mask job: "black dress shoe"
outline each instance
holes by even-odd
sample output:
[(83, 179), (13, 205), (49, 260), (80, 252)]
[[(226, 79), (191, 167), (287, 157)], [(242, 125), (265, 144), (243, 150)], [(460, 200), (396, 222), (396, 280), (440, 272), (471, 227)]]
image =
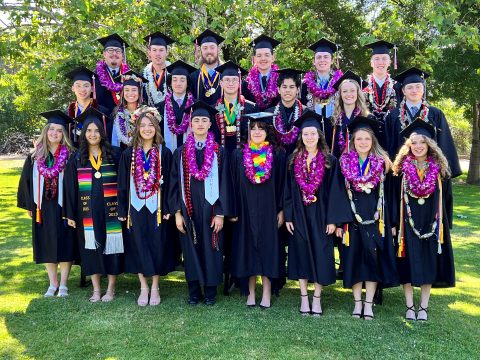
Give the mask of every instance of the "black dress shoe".
[(199, 299), (196, 297), (191, 297), (189, 298), (188, 298), (187, 302), (188, 304), (193, 306), (198, 304), (199, 303)]
[(205, 305), (210, 306), (211, 306), (215, 305), (216, 301), (216, 299), (214, 298), (205, 298), (204, 303)]

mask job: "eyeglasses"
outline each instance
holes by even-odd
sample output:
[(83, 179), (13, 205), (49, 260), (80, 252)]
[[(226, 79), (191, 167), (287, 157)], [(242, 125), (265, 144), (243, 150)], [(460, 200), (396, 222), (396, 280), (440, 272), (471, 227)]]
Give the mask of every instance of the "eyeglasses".
[(223, 78), (222, 81), (226, 83), (233, 83), (231, 84), (237, 83), (239, 82), (239, 78), (237, 77), (233, 77), (235, 78)]
[(120, 54), (122, 53), (122, 49), (118, 48), (109, 48), (105, 49), (105, 51), (106, 52), (110, 55), (115, 54)]

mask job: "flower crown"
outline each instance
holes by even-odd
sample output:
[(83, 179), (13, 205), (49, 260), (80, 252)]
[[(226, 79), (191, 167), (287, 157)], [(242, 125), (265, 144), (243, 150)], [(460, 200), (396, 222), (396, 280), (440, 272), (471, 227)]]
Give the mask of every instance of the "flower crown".
[(160, 123), (161, 119), (160, 113), (158, 112), (157, 108), (144, 105), (142, 105), (132, 114), (131, 118), (134, 123), (143, 115), (146, 114), (151, 114), (155, 120), (159, 123)]

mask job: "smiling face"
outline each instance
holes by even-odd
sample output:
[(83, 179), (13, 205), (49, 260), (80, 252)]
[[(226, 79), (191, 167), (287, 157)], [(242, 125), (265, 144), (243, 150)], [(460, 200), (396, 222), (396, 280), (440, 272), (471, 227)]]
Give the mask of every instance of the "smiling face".
[(115, 47), (109, 47), (105, 49), (103, 53), (105, 62), (107, 66), (114, 69), (118, 68), (121, 64), (123, 59), (123, 51), (121, 48)]
[(230, 95), (235, 95), (238, 93), (239, 87), (239, 77), (237, 76), (223, 76), (220, 82), (220, 84), (225, 94)]
[(315, 55), (314, 60), (314, 64), (316, 71), (323, 74), (329, 72), (331, 68), (333, 61), (333, 55), (327, 52), (317, 52)]
[(372, 136), (369, 132), (365, 130), (360, 129), (355, 132), (353, 136), (354, 138), (354, 146), (357, 153), (363, 157), (366, 157), (370, 152), (372, 148), (373, 141)]
[(172, 78), (171, 84), (173, 92), (177, 95), (182, 95), (186, 93), (188, 84), (187, 77), (184, 75), (173, 75)]
[(254, 64), (256, 65), (260, 72), (265, 73), (269, 72), (274, 61), (275, 61), (275, 57), (270, 49), (266, 48), (255, 49), (254, 60)]
[(196, 116), (192, 118), (191, 123), (192, 132), (193, 132), (195, 136), (197, 136), (202, 137), (206, 135), (211, 125), (211, 121), (209, 117), (203, 116)]
[(285, 78), (278, 89), (279, 93), (282, 101), (286, 103), (290, 103), (296, 99), (298, 90), (294, 80), (290, 78)]
[(53, 124), (49, 124), (49, 127), (47, 131), (47, 139), (49, 144), (54, 146), (60, 144), (63, 138), (63, 133), (64, 129), (62, 125), (51, 123)]
[(125, 85), (123, 88), (123, 92), (124, 100), (128, 103), (134, 103), (138, 102), (139, 98), (139, 89), (137, 86), (129, 85)]
[(428, 149), (428, 145), (427, 143), (424, 135), (413, 133), (410, 137), (411, 143), (410, 150), (417, 160), (423, 160), (427, 157)]
[(206, 65), (214, 65), (218, 63), (218, 52), (219, 52), (217, 44), (212, 42), (206, 42), (201, 45), (200, 48), (202, 60)]
[(417, 104), (422, 101), (424, 93), (424, 85), (421, 83), (412, 83), (405, 85), (402, 89), (403, 93), (408, 101), (414, 104)]
[(75, 94), (77, 101), (84, 102), (90, 99), (90, 97), (92, 90), (92, 86), (90, 82), (88, 81), (80, 80), (76, 80), (72, 86), (72, 90)]
[(155, 127), (150, 117), (148, 115), (143, 117), (142, 117), (141, 121), (139, 125), (139, 131), (140, 137), (144, 140), (153, 140), (156, 134)]
[(256, 121), (255, 123), (251, 129), (250, 132), (251, 141), (256, 144), (260, 144), (265, 141), (267, 136), (267, 132), (266, 129), (262, 129)]
[(157, 66), (161, 66), (165, 65), (165, 61), (168, 54), (168, 51), (166, 47), (162, 45), (152, 45), (148, 48), (147, 53), (149, 58), (152, 62), (153, 64)]
[(305, 127), (304, 129), (303, 127), (301, 134), (303, 143), (307, 149), (312, 149), (317, 147), (319, 140), (319, 136), (318, 129), (315, 127)]
[(371, 65), (373, 70), (373, 74), (377, 77), (381, 79), (383, 79), (386, 75), (388, 71), (391, 61), (390, 56), (387, 54), (377, 54), (372, 56), (371, 61)]
[(96, 124), (92, 122), (88, 126), (86, 130), (85, 135), (87, 141), (90, 146), (95, 146), (100, 144), (101, 140), (100, 130)]
[(340, 88), (340, 95), (344, 105), (353, 105), (356, 103), (358, 96), (357, 92), (357, 88), (354, 83), (348, 80), (344, 80), (341, 85)]

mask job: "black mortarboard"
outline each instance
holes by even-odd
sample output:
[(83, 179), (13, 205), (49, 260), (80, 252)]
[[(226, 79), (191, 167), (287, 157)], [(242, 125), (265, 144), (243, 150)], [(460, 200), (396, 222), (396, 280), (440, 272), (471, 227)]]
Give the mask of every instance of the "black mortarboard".
[(329, 53), (333, 55), (334, 53), (338, 51), (339, 47), (338, 45), (325, 38), (322, 38), (310, 46), (309, 47), (310, 50), (314, 51), (315, 54), (319, 52), (325, 52)]
[(262, 34), (256, 38), (251, 42), (251, 46), (256, 50), (258, 49), (265, 48), (272, 50), (280, 44), (281, 42), (266, 35)]
[(357, 82), (361, 88), (362, 89), (366, 87), (368, 85), (360, 76), (349, 70), (348, 69), (342, 76), (333, 86), (337, 92), (341, 84), (344, 80), (352, 80)]
[(206, 103), (200, 100), (199, 100), (184, 110), (187, 111), (192, 111), (191, 118), (192, 119), (197, 116), (202, 116), (209, 117), (211, 120), (216, 115), (217, 111), (217, 110)]
[(245, 114), (246, 117), (249, 121), (249, 123), (254, 122), (262, 122), (268, 125), (272, 125), (273, 124), (273, 120), (274, 114), (269, 112), (259, 112), (255, 113)]
[(280, 69), (274, 70), (276, 73), (286, 75), (299, 76), (303, 74), (304, 72), (304, 71), (291, 68), (284, 68)]
[(99, 39), (96, 40), (99, 42), (106, 48), (111, 47), (115, 47), (123, 49), (125, 46), (125, 48), (129, 46), (118, 34), (115, 33)]
[(403, 87), (408, 84), (413, 83), (424, 83), (424, 80), (428, 78), (431, 75), (417, 68), (413, 67), (401, 73), (394, 77), (394, 81), (395, 80), (403, 85), (401, 86)]
[(294, 122), (294, 125), (300, 129), (302, 129), (308, 127), (314, 127), (321, 130), (322, 129), (321, 122), (323, 121), (323, 117), (315, 112), (310, 110), (305, 110), (301, 116)]
[(206, 29), (206, 30), (196, 37), (194, 41), (196, 44), (201, 45), (205, 43), (212, 42), (218, 45), (224, 41), (225, 39), (221, 36), (217, 34), (209, 29)]
[(95, 73), (83, 66), (81, 66), (76, 68), (65, 74), (66, 77), (72, 80), (72, 82), (79, 80), (91, 82), (93, 81), (93, 76), (95, 76)]
[(372, 55), (383, 54), (390, 54), (390, 49), (394, 48), (396, 46), (393, 44), (383, 40), (379, 40), (365, 45), (365, 47), (370, 48), (372, 52)]
[(400, 135), (404, 137), (405, 138), (409, 138), (413, 132), (414, 133), (415, 133), (426, 136), (426, 137), (434, 139), (435, 137), (436, 132), (435, 127), (430, 124), (427, 122), (419, 118), (415, 119), (410, 125), (400, 132)]
[(373, 131), (376, 137), (377, 136), (378, 137), (381, 127), (381, 123), (372, 117), (371, 116), (367, 117), (359, 115), (354, 118), (347, 126), (348, 129), (350, 133), (354, 133), (356, 131), (360, 129), (369, 129)]
[(57, 124), (62, 126), (66, 128), (68, 124), (72, 123), (73, 119), (71, 118), (61, 110), (56, 109), (54, 110), (48, 111), (40, 113), (40, 115), (46, 118), (48, 123), (51, 124)]
[(241, 76), (245, 76), (248, 72), (237, 64), (230, 60), (217, 67), (215, 70), (220, 73), (222, 77), (225, 76), (238, 76), (239, 74), (239, 69), (240, 71)]
[(101, 123), (104, 127), (104, 120), (106, 121), (110, 118), (98, 110), (92, 107), (90, 107), (87, 109), (74, 119), (77, 123), (82, 124), (83, 124), (87, 121), (91, 120), (95, 120)]
[(142, 83), (144, 83), (148, 82), (143, 76), (136, 72), (130, 69), (122, 75), (122, 82), (124, 86), (127, 85), (136, 86), (141, 87)]
[(175, 42), (173, 39), (161, 32), (157, 31), (144, 37), (145, 42), (146, 40), (147, 46), (155, 45), (168, 47), (167, 46)]
[(166, 68), (169, 74), (172, 75), (183, 75), (188, 77), (190, 73), (195, 72), (196, 68), (181, 60), (177, 60)]

